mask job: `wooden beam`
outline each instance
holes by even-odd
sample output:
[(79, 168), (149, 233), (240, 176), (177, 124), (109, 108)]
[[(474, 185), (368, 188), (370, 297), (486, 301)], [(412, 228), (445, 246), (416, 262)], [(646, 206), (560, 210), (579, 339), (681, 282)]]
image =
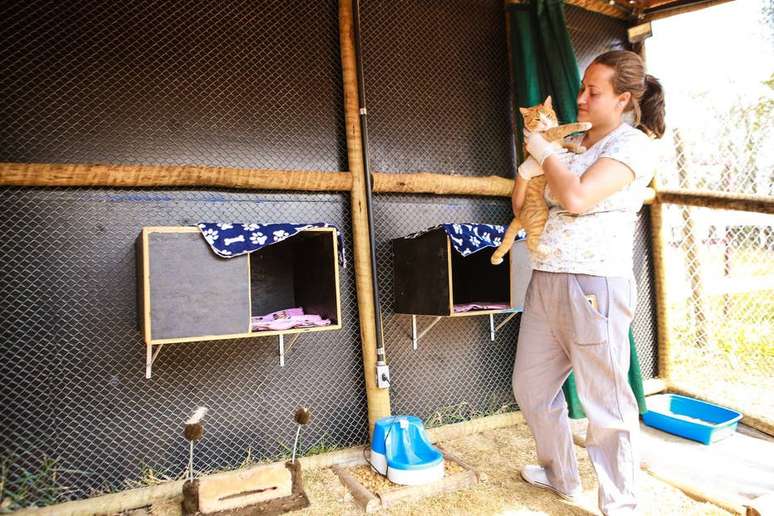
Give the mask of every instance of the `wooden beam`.
[(77, 186), (126, 187), (198, 187), (202, 186), (258, 190), (347, 191), (351, 190), (352, 178), (349, 173), (332, 171), (249, 169), (187, 165), (124, 165), (90, 164), (12, 163), (0, 163), (0, 186), (28, 186), (59, 187)]
[(774, 214), (774, 197), (769, 197), (708, 191), (668, 190), (656, 188), (656, 202), (720, 209), (746, 211), (770, 214)]
[(648, 8), (643, 12), (644, 18), (641, 22), (653, 21), (703, 9), (732, 1), (730, 0), (688, 0), (686, 1), (674, 1), (664, 2)]
[(483, 196), (510, 197), (513, 187), (513, 180), (498, 176), (489, 176), (483, 177), (451, 175), (447, 174), (422, 172), (412, 173), (384, 173), (376, 172), (374, 176), (374, 192), (381, 193), (425, 193), (441, 195), (470, 195)]
[(378, 388), (376, 380), (377, 344), (376, 329), (374, 299), (373, 276), (377, 272), (372, 270), (369, 224), (366, 203), (366, 182), (360, 126), (356, 51), (355, 46), (353, 0), (339, 0), (339, 20), (340, 52), (342, 67), (346, 140), (348, 161), (352, 177), (351, 200), (353, 235), (353, 248), (358, 309), (361, 335), (361, 344), (368, 411), (369, 431), (370, 437), (377, 419), (391, 414), (389, 390)]
[[(348, 172), (335, 172), (303, 170), (245, 169), (197, 166), (74, 164), (22, 163), (0, 163), (0, 186), (65, 187), (214, 187), (254, 190), (317, 191), (348, 192), (352, 189), (352, 175)], [(418, 172), (414, 173), (388, 173), (378, 172), (373, 175), (375, 193), (393, 193), (502, 197), (510, 198), (514, 180), (498, 176), (464, 176), (439, 173)], [(656, 194), (649, 188), (645, 203), (651, 203)]]
[(610, 5), (608, 1), (602, 0), (565, 0), (565, 4), (574, 6), (588, 11), (623, 20), (628, 20), (633, 17), (633, 13), (625, 8), (617, 4)]

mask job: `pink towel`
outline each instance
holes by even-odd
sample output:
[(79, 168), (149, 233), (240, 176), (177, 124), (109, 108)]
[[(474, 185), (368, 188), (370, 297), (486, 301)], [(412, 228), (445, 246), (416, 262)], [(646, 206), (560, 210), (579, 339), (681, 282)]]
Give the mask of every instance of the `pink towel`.
[(326, 326), (331, 324), (330, 319), (322, 319), (321, 316), (313, 314), (304, 314), (303, 309), (299, 307), (278, 311), (262, 316), (257, 316), (251, 317), (251, 331), (273, 331), (284, 330), (294, 328), (302, 328), (322, 326)]
[(465, 312), (475, 310), (504, 310), (509, 308), (509, 304), (505, 303), (474, 302), (473, 303), (459, 304), (454, 304), (454, 312), (457, 313)]

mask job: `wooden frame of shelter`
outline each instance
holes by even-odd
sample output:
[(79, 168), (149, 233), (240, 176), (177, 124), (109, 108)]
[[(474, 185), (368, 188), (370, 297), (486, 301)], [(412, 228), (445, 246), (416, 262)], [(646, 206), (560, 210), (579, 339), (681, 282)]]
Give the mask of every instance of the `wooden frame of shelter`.
[[(339, 29), (347, 153), (350, 170), (335, 172), (307, 170), (247, 169), (198, 166), (122, 165), (33, 163), (0, 163), (0, 186), (72, 187), (211, 187), (259, 190), (349, 192), (351, 196), (355, 275), (368, 410), (369, 428), (373, 429), (376, 420), (391, 413), (388, 389), (378, 389), (376, 380), (377, 344), (372, 262), (369, 227), (366, 209), (366, 179), (361, 134), (353, 0), (339, 0)], [(747, 211), (774, 214), (774, 199), (712, 192), (661, 190), (656, 183), (646, 201), (650, 208), (653, 238), (652, 245), (656, 298), (659, 377), (650, 391), (668, 390), (697, 394), (671, 382), (669, 357), (671, 344), (666, 306), (662, 222), (663, 205), (672, 204)], [(373, 193), (401, 193), (447, 195), (510, 197), (514, 181), (499, 176), (469, 177), (413, 171), (404, 173), (373, 173)], [(567, 4), (627, 21), (633, 25), (722, 3), (729, 0), (567, 0)], [(764, 420), (746, 415), (743, 423), (773, 435), (774, 426)], [(521, 0), (505, 0), (505, 3), (519, 3)]]

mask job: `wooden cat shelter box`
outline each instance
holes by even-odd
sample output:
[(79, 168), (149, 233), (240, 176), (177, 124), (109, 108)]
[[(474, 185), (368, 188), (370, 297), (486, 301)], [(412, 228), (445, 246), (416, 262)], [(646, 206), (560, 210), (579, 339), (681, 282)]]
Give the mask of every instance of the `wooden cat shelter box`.
[[(226, 259), (218, 257), (210, 248), (197, 227), (144, 227), (138, 239), (138, 296), (140, 323), (146, 346), (146, 378), (150, 378), (152, 364), (164, 344), (279, 335), (280, 365), (284, 365), (284, 335), (341, 329), (341, 321), (337, 230), (331, 227), (307, 229), (287, 239), (248, 254)], [(305, 313), (318, 315), (331, 321), (331, 325), (273, 331), (251, 331), (251, 317), (263, 315), (292, 307), (302, 307)]]
[[(450, 239), (445, 230), (439, 227), (413, 238), (400, 238), (392, 240), (394, 263), (393, 290), (395, 313), (412, 315), (412, 336), (413, 348), (417, 350), (418, 340), (444, 317), (462, 317), (488, 314), (490, 325), (490, 340), (495, 341), (495, 332), (505, 324), (518, 312), (522, 312), (527, 287), (531, 277), (532, 271), (525, 240), (516, 241), (502, 264), (494, 266), (489, 261), (496, 248), (488, 247), (464, 257), (453, 249)], [(455, 311), (455, 306), (482, 302), (490, 304), (501, 304), (503, 308), (488, 310)], [(434, 320), (418, 334), (417, 330), (417, 315), (435, 316)], [(495, 325), (494, 314), (511, 312), (506, 319)]]
[[(490, 264), (490, 258), (496, 248), (489, 247), (464, 257), (452, 249), (450, 238), (442, 228), (435, 228), (419, 237), (393, 239), (394, 267), (394, 290), (395, 312), (403, 314), (457, 317), (522, 310), (527, 286), (531, 277), (531, 268), (525, 240), (516, 241), (506, 260), (498, 266)], [(489, 310), (474, 310), (455, 313), (454, 305), (483, 302), (507, 304), (507, 309)]]

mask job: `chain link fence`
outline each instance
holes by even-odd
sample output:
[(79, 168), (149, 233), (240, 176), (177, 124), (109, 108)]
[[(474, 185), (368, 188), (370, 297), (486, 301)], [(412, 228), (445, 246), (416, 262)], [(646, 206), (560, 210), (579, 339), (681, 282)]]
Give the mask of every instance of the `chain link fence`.
[[(659, 176), (659, 187), (680, 190), (700, 190), (770, 197), (774, 194), (774, 6), (765, 0), (744, 0), (653, 23), (654, 36), (647, 44), (649, 71), (661, 79), (666, 88), (668, 133), (661, 143), (665, 160)], [(664, 215), (666, 284), (672, 345), (671, 370), (675, 381), (681, 386), (770, 422), (774, 421), (774, 297), (774, 215), (673, 205), (666, 205)], [(716, 38), (722, 28), (724, 38)]]
[(747, 413), (774, 422), (774, 328), (774, 216), (669, 205), (665, 211), (665, 219), (670, 221), (670, 231), (665, 248), (666, 278), (671, 345), (671, 375), (677, 383), (714, 400), (742, 409)]
[[(0, 345), (0, 404), (4, 410), (0, 431), (0, 464), (5, 494), (12, 488), (16, 505), (51, 503), (178, 477), (186, 463), (186, 450), (180, 422), (198, 404), (208, 405), (207, 436), (197, 447), (196, 468), (202, 473), (285, 456), (293, 431), (290, 416), (298, 403), (311, 406), (314, 420), (302, 434), (302, 453), (313, 453), (367, 442), (367, 417), (353, 267), (341, 271), (342, 330), (301, 336), (279, 368), (274, 338), (172, 344), (161, 351), (149, 381), (143, 376), (144, 348), (137, 328), (135, 238), (143, 226), (188, 225), (204, 220), (257, 222), (322, 221), (338, 224), (352, 253), (348, 195), (182, 189), (4, 188), (0, 192)], [(289, 169), (347, 170), (336, 1), (315, 5), (274, 1), (195, 5), (185, 0), (125, 3), (36, 1), (3, 3), (0, 54), (0, 158), (1, 162), (188, 164)], [(363, 40), (373, 169), (388, 172), (430, 171), (468, 175), (513, 175), (506, 50), (502, 1), (459, 0), (432, 8), (406, 0), (395, 3), (362, 1)], [(411, 349), (410, 318), (392, 313), (390, 239), (444, 222), (464, 221), (506, 224), (512, 216), (507, 199), (383, 195), (375, 199), (378, 275), (384, 311), (385, 346), (393, 368), (392, 410), (417, 414), (436, 425), (515, 408), (510, 382), (519, 318), (514, 318), (490, 341), (486, 316), (445, 320), (423, 338), (416, 352)], [(644, 210), (637, 227), (635, 266), (641, 301), (634, 327), (645, 378), (656, 374), (648, 215)], [(602, 50), (623, 45), (623, 23), (568, 6), (567, 15), (581, 66)], [(432, 45), (423, 37), (434, 26)]]

